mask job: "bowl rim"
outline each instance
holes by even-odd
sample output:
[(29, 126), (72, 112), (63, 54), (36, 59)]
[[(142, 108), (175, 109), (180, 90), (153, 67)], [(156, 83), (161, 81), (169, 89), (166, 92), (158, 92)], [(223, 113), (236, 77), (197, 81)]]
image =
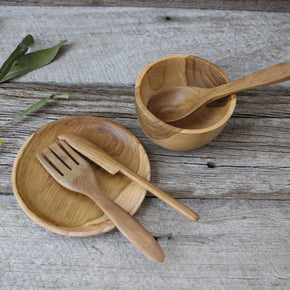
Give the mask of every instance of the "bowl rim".
[(145, 75), (151, 67), (158, 63), (168, 59), (192, 57), (192, 58), (197, 59), (210, 65), (219, 71), (224, 78), (227, 82), (231, 82), (231, 80), (227, 74), (220, 67), (206, 59), (192, 55), (184, 54), (173, 55), (164, 57), (156, 60), (147, 65), (140, 73), (137, 78), (135, 85), (135, 100), (137, 104), (142, 110), (144, 112), (152, 119), (152, 121), (158, 124), (162, 127), (168, 129), (177, 133), (190, 134), (197, 133), (197, 134), (210, 132), (224, 125), (231, 117), (234, 111), (236, 104), (236, 94), (230, 95), (230, 107), (226, 114), (225, 114), (223, 118), (214, 124), (208, 127), (199, 129), (185, 129), (171, 125), (161, 120), (151, 113), (144, 104), (141, 98), (141, 83)]

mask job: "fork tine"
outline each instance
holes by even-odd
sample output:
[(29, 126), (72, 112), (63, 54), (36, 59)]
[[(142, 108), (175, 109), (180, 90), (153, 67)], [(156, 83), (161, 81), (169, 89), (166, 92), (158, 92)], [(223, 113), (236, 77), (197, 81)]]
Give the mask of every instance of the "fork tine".
[(43, 155), (39, 154), (36, 155), (37, 158), (43, 166), (53, 178), (57, 179), (61, 176), (60, 172), (57, 171), (46, 159)]
[(57, 143), (52, 143), (54, 144), (50, 145), (50, 149), (68, 166), (71, 170), (75, 165), (76, 167), (76, 162), (60, 147)]
[(50, 149), (46, 148), (43, 151), (43, 153), (48, 160), (64, 175), (70, 170), (67, 166), (58, 159)]
[(75, 161), (79, 163), (79, 164), (84, 163), (86, 162), (84, 158), (82, 157), (74, 150), (63, 140), (59, 140), (60, 143), (66, 151)]

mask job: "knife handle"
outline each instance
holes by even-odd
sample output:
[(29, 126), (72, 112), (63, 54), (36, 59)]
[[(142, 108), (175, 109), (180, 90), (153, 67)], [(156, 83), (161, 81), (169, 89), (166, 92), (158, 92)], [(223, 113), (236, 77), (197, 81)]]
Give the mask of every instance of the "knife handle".
[(126, 167), (121, 166), (123, 167), (120, 167), (120, 172), (143, 187), (161, 200), (186, 217), (191, 220), (194, 221), (198, 221), (199, 217), (197, 214), (185, 205), (179, 201), (174, 198), (170, 195), (139, 175), (135, 173)]

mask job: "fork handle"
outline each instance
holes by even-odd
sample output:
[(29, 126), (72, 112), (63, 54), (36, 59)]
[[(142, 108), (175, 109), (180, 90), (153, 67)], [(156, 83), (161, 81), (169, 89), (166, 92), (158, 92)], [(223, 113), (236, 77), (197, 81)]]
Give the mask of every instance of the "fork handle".
[(161, 247), (149, 232), (134, 218), (122, 208), (105, 195), (98, 193), (91, 196), (92, 200), (98, 204), (98, 205), (103, 211), (110, 219), (113, 223), (126, 238), (139, 250), (147, 257), (155, 262), (162, 262), (164, 259), (164, 253)]

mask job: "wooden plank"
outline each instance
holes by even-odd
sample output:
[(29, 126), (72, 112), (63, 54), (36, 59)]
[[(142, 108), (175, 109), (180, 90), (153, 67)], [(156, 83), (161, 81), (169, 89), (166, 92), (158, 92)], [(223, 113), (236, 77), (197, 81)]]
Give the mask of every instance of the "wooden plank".
[[(102, 104), (98, 103), (98, 110), (104, 105), (108, 111), (116, 109), (116, 104), (111, 103), (114, 101), (119, 102), (120, 109), (119, 113), (123, 115), (127, 113), (127, 116), (135, 115), (134, 94), (134, 87), (104, 86), (72, 86), (48, 84), (48, 85), (43, 84), (25, 83), (11, 82), (0, 84), (0, 95), (3, 101), (5, 101), (8, 107), (10, 100), (21, 98), (29, 98), (32, 102), (52, 94), (60, 93), (70, 93), (72, 98), (77, 101), (82, 101), (95, 102), (101, 99), (104, 100)], [(239, 93), (237, 99), (237, 104), (234, 117), (253, 118), (290, 118), (289, 113), (290, 107), (289, 90), (279, 86), (271, 86), (263, 88), (248, 91)], [(12, 117), (3, 115), (1, 121), (7, 121)]]
[[(233, 80), (271, 65), (281, 62), (290, 61), (290, 52), (288, 48), (290, 23), (288, 13), (268, 13), (252, 12), (158, 8), (110, 7), (34, 7), (0, 6), (0, 33), (6, 37), (0, 46), (1, 50), (0, 63), (5, 59), (26, 33), (31, 33), (35, 37), (36, 43), (34, 49), (44, 48), (55, 44), (60, 40), (67, 39), (67, 44), (62, 50), (62, 55), (54, 62), (48, 66), (19, 78), (20, 82), (54, 83), (63, 84), (85, 84), (90, 85), (103, 84), (133, 86), (138, 75), (145, 66), (155, 60), (169, 55), (180, 54), (193, 54), (207, 59), (215, 63), (225, 70)], [(290, 83), (286, 82), (282, 85), (289, 89)]]
[(113, 0), (100, 0), (96, 1), (92, 0), (84, 0), (80, 1), (72, 0), (26, 0), (22, 1), (18, 0), (0, 0), (0, 5), (11, 5), (54, 6), (118, 6), (141, 7), (181, 8), (194, 9), (198, 9), (239, 10), (269, 11), (282, 12), (290, 12), (289, 2), (287, 0), (269, 1), (265, 0), (261, 1), (253, 0), (237, 0), (217, 1), (195, 0), (191, 1), (185, 0), (177, 0), (173, 1), (167, 0), (145, 0), (125, 0), (121, 1)]
[(217, 200), (182, 200), (186, 205), (195, 209), (201, 216), (200, 222), (194, 223), (190, 222), (158, 200), (147, 198), (135, 216), (158, 240), (166, 255), (164, 263), (156, 264), (148, 260), (135, 250), (119, 232), (115, 231), (101, 236), (85, 238), (75, 238), (59, 236), (42, 229), (26, 217), (17, 204), (13, 196), (0, 196), (0, 254), (0, 286), (5, 289), (41, 288), (98, 289), (246, 289), (286, 289), (290, 287), (289, 221), (290, 201)]
[(135, 114), (134, 97), (134, 90), (126, 88), (84, 87), (70, 87), (14, 84), (2, 84), (0, 104), (2, 112), (2, 121), (9, 121), (19, 113), (33, 103), (54, 93), (71, 92), (70, 100), (54, 100), (16, 125), (3, 128), (1, 133), (4, 143), (0, 148), (2, 156), (0, 164), (0, 194), (12, 193), (10, 177), (13, 161), (20, 146), (38, 128), (51, 121), (70, 115), (93, 115), (108, 118), (119, 123), (132, 131), (143, 144), (151, 162), (152, 172), (152, 181), (176, 197), (191, 198), (239, 198), (262, 199), (289, 199), (289, 176), (290, 172), (289, 155), (290, 133), (289, 121), (290, 101), (288, 92), (268, 91), (257, 90), (241, 94), (234, 116), (220, 136), (208, 145), (193, 151), (185, 152), (171, 152), (156, 145), (148, 139), (140, 127)]

